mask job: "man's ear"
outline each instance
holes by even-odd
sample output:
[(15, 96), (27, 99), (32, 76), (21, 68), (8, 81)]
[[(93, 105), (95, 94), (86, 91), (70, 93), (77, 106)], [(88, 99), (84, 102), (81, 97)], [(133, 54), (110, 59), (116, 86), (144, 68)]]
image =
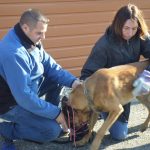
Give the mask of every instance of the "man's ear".
[(29, 26), (27, 24), (23, 24), (21, 27), (24, 32), (24, 33), (28, 33), (30, 30)]

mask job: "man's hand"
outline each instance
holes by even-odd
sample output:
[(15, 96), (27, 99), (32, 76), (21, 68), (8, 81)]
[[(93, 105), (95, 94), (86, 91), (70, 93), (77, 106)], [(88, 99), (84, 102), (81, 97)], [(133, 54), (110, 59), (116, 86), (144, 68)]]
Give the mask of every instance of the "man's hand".
[(78, 85), (82, 84), (82, 81), (78, 79), (74, 81), (72, 85), (72, 87), (73, 89), (77, 87)]
[(150, 92), (150, 72), (148, 70), (144, 70), (141, 74), (138, 79), (135, 80), (133, 84), (134, 90), (132, 92), (134, 96), (138, 96), (146, 94)]
[(67, 124), (65, 120), (64, 113), (63, 115), (62, 111), (56, 119), (57, 122), (61, 125), (64, 132), (68, 132), (68, 128)]

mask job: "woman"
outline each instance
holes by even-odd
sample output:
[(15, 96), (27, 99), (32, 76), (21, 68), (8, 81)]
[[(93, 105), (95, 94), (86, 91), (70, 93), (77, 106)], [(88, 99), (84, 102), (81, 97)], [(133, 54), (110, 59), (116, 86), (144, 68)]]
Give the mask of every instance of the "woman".
[[(90, 76), (96, 71), (101, 68), (108, 68), (119, 65), (136, 62), (140, 60), (140, 55), (142, 55), (146, 58), (150, 58), (150, 38), (148, 32), (148, 28), (145, 22), (140, 10), (136, 6), (132, 4), (128, 4), (127, 6), (124, 6), (120, 8), (116, 14), (112, 23), (107, 29), (104, 35), (97, 41), (90, 54), (82, 69), (81, 73), (81, 77), (80, 79), (84, 80), (88, 77)], [(128, 104), (124, 106), (124, 111), (119, 118), (114, 124), (110, 130), (110, 135), (111, 133), (112, 138), (119, 140), (125, 139), (127, 137), (128, 131), (128, 120), (130, 112), (130, 104)], [(107, 113), (102, 113), (103, 118), (106, 119), (107, 115)]]

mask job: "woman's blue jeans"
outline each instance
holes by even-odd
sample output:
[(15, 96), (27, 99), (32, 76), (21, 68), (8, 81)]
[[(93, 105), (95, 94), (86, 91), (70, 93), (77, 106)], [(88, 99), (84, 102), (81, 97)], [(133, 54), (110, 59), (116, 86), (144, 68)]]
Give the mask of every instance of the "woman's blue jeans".
[[(126, 138), (128, 133), (128, 122), (123, 122), (119, 120), (117, 120), (112, 126), (109, 131), (112, 138), (118, 140), (122, 140)], [(106, 119), (108, 115), (108, 113), (104, 112), (102, 112), (101, 115), (104, 120), (106, 120)]]
[[(61, 127), (60, 126), (56, 121), (57, 120), (52, 120), (42, 117), (36, 115), (28, 111), (17, 105), (11, 109), (11, 110), (6, 113), (2, 115), (0, 115), (0, 118), (7, 120), (1, 123), (0, 124), (0, 133), (1, 135), (10, 139), (22, 139), (29, 140), (37, 142), (41, 142), (41, 143), (54, 140), (59, 136), (62, 131)], [(59, 94), (61, 90), (61, 87), (58, 85), (49, 80), (44, 80), (40, 87), (39, 88), (39, 96), (46, 94), (46, 100), (54, 104), (54, 105), (58, 105), (59, 103)]]

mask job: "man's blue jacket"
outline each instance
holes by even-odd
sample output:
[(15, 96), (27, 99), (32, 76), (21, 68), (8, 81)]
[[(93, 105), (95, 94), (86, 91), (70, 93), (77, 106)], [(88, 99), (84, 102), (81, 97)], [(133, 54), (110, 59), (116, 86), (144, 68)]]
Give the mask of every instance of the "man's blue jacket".
[[(39, 47), (35, 45), (30, 46), (28, 49), (22, 44), (22, 42), (16, 33), (14, 28), (12, 28), (0, 42), (0, 76), (5, 80), (8, 85), (11, 92), (17, 104), (24, 108), (24, 109), (29, 111), (39, 116), (46, 117), (46, 118), (55, 119), (61, 110), (56, 106), (39, 98), (37, 93), (38, 91), (38, 87), (41, 81), (42, 77), (49, 78), (57, 84), (63, 85), (66, 86), (71, 87), (73, 82), (76, 78), (71, 74), (67, 71), (61, 68), (61, 66), (57, 64), (53, 58), (45, 52), (41, 44), (40, 45)], [(3, 107), (4, 101), (5, 100), (0, 97), (0, 108)]]

